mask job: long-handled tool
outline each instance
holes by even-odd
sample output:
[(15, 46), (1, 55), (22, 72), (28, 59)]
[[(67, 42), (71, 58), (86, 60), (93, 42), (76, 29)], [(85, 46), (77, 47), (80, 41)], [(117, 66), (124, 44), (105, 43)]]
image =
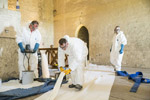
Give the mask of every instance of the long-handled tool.
[[(22, 72), (22, 84), (25, 84), (23, 85), (28, 84), (29, 84), (33, 82), (34, 71), (32, 71), (30, 65), (29, 64), (30, 58), (30, 54), (35, 52), (33, 50), (32, 51), (29, 44), (27, 44), (25, 48), (25, 55), (27, 58), (28, 62), (28, 66), (27, 70), (25, 69), (26, 70)], [(29, 57), (26, 55), (29, 54)]]

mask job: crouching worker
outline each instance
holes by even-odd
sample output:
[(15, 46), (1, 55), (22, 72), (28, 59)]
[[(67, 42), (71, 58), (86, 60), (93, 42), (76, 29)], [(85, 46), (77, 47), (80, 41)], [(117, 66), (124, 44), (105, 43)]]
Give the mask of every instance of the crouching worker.
[[(84, 69), (87, 56), (88, 52), (87, 46), (85, 44), (81, 39), (73, 37), (70, 37), (67, 35), (65, 36), (59, 40), (58, 57), (58, 65), (60, 69), (60, 71), (65, 73), (66, 75), (71, 74), (71, 78), (72, 84), (68, 86), (70, 87), (68, 88), (75, 88), (79, 90), (81, 90), (83, 86), (84, 76), (84, 74), (83, 69)], [(62, 67), (65, 66), (65, 54), (68, 55), (68, 59), (69, 69), (66, 69)]]

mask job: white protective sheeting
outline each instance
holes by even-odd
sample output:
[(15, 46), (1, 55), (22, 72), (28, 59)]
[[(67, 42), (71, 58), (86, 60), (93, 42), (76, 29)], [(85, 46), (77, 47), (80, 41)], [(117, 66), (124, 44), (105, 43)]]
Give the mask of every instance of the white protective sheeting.
[(113, 38), (113, 42), (112, 40), (113, 44), (112, 42), (112, 47), (110, 55), (110, 61), (115, 67), (117, 71), (121, 71), (121, 64), (123, 56), (124, 53), (120, 54), (119, 52), (121, 48), (121, 44), (126, 45), (127, 44), (127, 40), (125, 36), (121, 30), (117, 35), (115, 34)]
[[(115, 78), (115, 74), (112, 66), (101, 66), (90, 64), (88, 68), (86, 68), (86, 70), (84, 74), (84, 79), (85, 79), (83, 87), (84, 88), (80, 91), (78, 91), (74, 88), (68, 88), (68, 85), (71, 84), (70, 81), (66, 84), (63, 84), (58, 93), (58, 94), (54, 100), (105, 100), (109, 100), (109, 97), (112, 86)], [(44, 95), (45, 98), (39, 99), (35, 99), (38, 100), (52, 100), (54, 99), (48, 99), (51, 92), (55, 92), (53, 91), (49, 91), (49, 94), (48, 92), (45, 94)]]
[(44, 84), (44, 82), (42, 82), (34, 81), (33, 83), (25, 85), (21, 85), (23, 84), (19, 83), (19, 80), (10, 80), (10, 81), (2, 83), (2, 86), (0, 88), (0, 92), (2, 92), (14, 89), (21, 88), (25, 89), (34, 87), (39, 86)]
[(62, 71), (61, 74), (60, 74), (58, 79), (53, 90), (48, 92), (47, 92), (41, 96), (33, 100), (54, 100), (58, 93), (60, 88), (61, 83), (62, 83), (63, 78), (65, 75), (64, 71), (63, 73)]
[(49, 78), (50, 76), (50, 74), (48, 66), (48, 61), (46, 56), (45, 53), (42, 53), (42, 77), (45, 78)]

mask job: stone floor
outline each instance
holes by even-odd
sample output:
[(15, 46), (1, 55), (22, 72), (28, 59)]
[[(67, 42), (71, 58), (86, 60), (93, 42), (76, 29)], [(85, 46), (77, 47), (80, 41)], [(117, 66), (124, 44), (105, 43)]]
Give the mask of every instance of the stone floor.
[[(128, 80), (128, 78), (126, 77), (116, 76), (115, 79), (113, 86), (111, 90), (111, 91), (110, 95), (109, 100), (150, 100), (150, 84), (141, 83), (141, 84), (138, 89), (136, 93), (129, 92), (134, 83), (132, 80)], [(126, 68), (124, 67), (121, 69), (126, 71), (130, 74), (132, 74), (138, 71), (142, 71), (144, 76), (144, 78), (149, 78), (150, 80), (150, 69), (134, 68)], [(38, 95), (37, 95), (21, 99), (17, 99), (20, 100), (34, 100), (34, 98), (36, 98), (42, 94)]]
[[(128, 80), (128, 78), (126, 77), (116, 76), (115, 79), (113, 86), (111, 90), (111, 92), (109, 100), (150, 100), (150, 84), (141, 83), (136, 93), (130, 92), (129, 92), (134, 83), (132, 80)], [(125, 68), (121, 69), (124, 70), (128, 72), (130, 74), (132, 74), (138, 71), (141, 71), (143, 73), (144, 77), (145, 78), (149, 78), (150, 80), (150, 69), (134, 68)]]

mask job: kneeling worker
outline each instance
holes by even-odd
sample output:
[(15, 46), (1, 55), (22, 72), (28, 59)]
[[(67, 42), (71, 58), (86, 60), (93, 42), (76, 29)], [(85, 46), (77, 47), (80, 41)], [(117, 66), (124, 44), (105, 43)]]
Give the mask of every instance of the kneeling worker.
[[(83, 86), (84, 76), (84, 74), (83, 69), (84, 69), (87, 56), (88, 52), (87, 46), (85, 44), (81, 39), (73, 37), (70, 37), (67, 35), (65, 36), (59, 40), (58, 57), (58, 65), (61, 71), (63, 71), (66, 75), (71, 74), (71, 78), (72, 84), (68, 86), (70, 87), (68, 88), (75, 88), (79, 90), (81, 90)], [(68, 59), (69, 69), (64, 70), (63, 66), (65, 66), (65, 54), (69, 55), (68, 56)]]

